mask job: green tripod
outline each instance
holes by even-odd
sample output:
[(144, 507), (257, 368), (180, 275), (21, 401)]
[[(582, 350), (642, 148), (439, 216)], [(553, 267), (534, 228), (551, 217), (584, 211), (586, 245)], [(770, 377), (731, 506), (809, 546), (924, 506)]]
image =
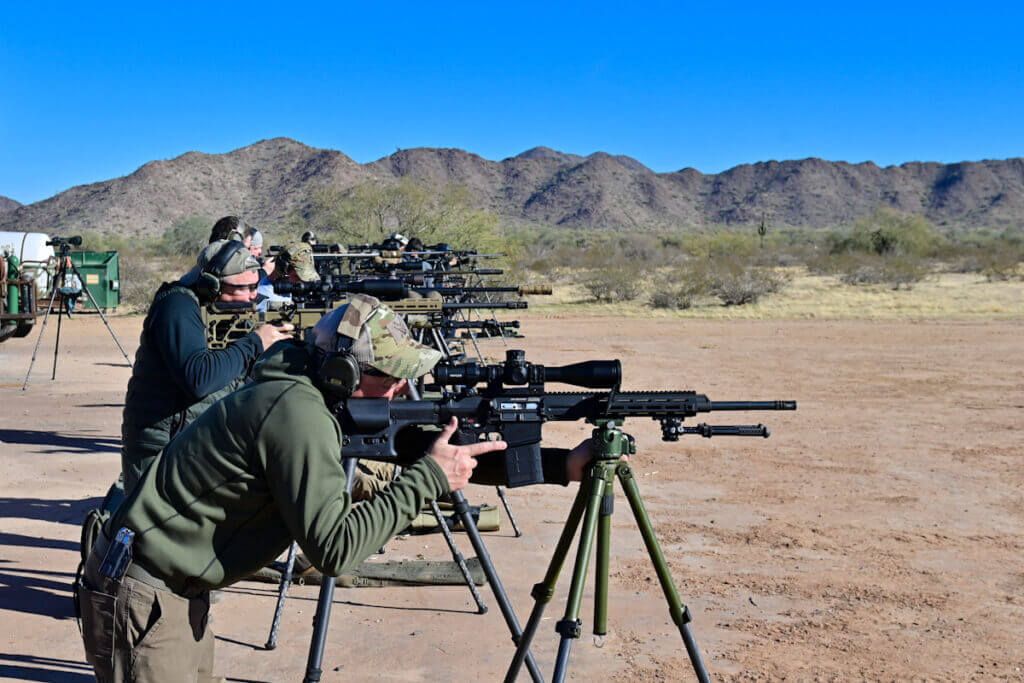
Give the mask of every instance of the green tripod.
[(634, 438), (620, 430), (621, 420), (597, 420), (593, 433), (594, 459), (582, 481), (543, 581), (535, 585), (531, 593), (535, 604), (505, 678), (506, 683), (515, 681), (541, 620), (546, 604), (551, 601), (559, 575), (582, 519), (582, 529), (564, 618), (556, 624), (556, 632), (561, 636), (552, 681), (559, 683), (565, 679), (572, 642), (581, 635), (581, 622), (579, 617), (585, 581), (596, 531), (597, 546), (594, 627), (594, 636), (601, 639), (607, 632), (607, 609), (611, 522), (614, 504), (614, 484), (617, 477), (629, 503), (669, 606), (672, 620), (678, 627), (696, 675), (702, 683), (710, 680), (689, 626), (691, 618), (687, 607), (682, 604), (642, 500), (632, 469), (621, 457), (636, 452)]

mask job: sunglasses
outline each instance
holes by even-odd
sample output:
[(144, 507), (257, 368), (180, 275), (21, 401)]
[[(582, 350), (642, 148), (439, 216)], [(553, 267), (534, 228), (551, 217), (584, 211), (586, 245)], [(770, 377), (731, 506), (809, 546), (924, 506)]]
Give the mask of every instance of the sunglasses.
[(230, 288), (234, 290), (240, 290), (257, 291), (259, 284), (257, 283), (247, 284), (243, 284), (239, 285), (237, 284), (223, 283), (221, 285), (222, 288)]

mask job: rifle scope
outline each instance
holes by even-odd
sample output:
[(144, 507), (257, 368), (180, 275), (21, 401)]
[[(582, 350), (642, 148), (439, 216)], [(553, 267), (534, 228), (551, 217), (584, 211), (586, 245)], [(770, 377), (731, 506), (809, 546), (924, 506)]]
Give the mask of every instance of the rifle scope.
[(435, 367), (433, 371), (435, 382), (440, 385), (444, 384), (470, 386), (483, 382), (507, 385), (538, 385), (548, 382), (559, 382), (587, 388), (616, 388), (621, 382), (621, 364), (619, 360), (592, 360), (565, 366), (546, 366), (527, 362), (523, 350), (507, 350), (505, 363), (487, 365), (474, 363), (456, 364), (442, 364)]

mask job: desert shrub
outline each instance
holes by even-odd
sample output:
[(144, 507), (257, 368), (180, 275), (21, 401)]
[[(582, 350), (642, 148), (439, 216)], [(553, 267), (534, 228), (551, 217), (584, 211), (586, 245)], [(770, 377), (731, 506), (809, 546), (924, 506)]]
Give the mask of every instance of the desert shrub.
[(835, 275), (844, 283), (850, 285), (879, 284), (890, 284), (894, 290), (911, 289), (913, 285), (926, 277), (930, 271), (929, 263), (924, 259), (918, 257), (893, 255), (884, 256), (864, 253), (837, 254), (823, 262), (828, 272)]
[(583, 285), (587, 292), (597, 301), (630, 301), (635, 299), (641, 294), (643, 286), (643, 275), (640, 267), (637, 263), (626, 262), (607, 266), (594, 271), (584, 280)]
[(709, 296), (711, 292), (711, 283), (708, 271), (706, 267), (690, 264), (677, 269), (671, 276), (661, 282), (665, 283), (651, 295), (651, 305), (656, 308), (687, 309), (692, 307), (702, 298)]
[(914, 284), (922, 280), (928, 275), (930, 268), (925, 260), (911, 256), (891, 256), (883, 258), (885, 281), (898, 291), (901, 287), (908, 290), (912, 288)]
[(1017, 278), (1022, 276), (1019, 269), (1019, 264), (1022, 260), (1020, 252), (1012, 250), (992, 250), (984, 253), (978, 264), (978, 271), (990, 282), (1002, 282)]
[(123, 251), (119, 252), (119, 264), (121, 308), (127, 312), (144, 313), (148, 308), (156, 291), (163, 282), (172, 280), (182, 274), (172, 271), (165, 259), (155, 257), (141, 249)]
[(741, 305), (755, 302), (764, 296), (780, 291), (788, 282), (788, 278), (770, 268), (755, 265), (740, 258), (720, 260), (716, 262), (710, 276), (710, 292), (726, 305)]

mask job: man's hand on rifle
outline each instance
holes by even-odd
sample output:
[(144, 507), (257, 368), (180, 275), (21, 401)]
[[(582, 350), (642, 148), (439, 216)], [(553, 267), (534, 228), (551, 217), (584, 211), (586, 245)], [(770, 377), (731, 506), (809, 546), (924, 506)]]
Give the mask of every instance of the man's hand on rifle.
[(428, 452), (428, 456), (434, 459), (444, 472), (452, 491), (460, 490), (466, 486), (473, 471), (477, 464), (476, 457), (491, 452), (505, 449), (508, 445), (503, 441), (484, 441), (466, 445), (458, 446), (448, 443), (450, 439), (457, 429), (458, 425), (457, 418), (453, 417), (443, 430)]
[(277, 325), (268, 323), (258, 326), (255, 330), (256, 334), (260, 337), (264, 350), (268, 349), (271, 345), (277, 341), (290, 338), (291, 333), (294, 329), (294, 325), (285, 323)]

